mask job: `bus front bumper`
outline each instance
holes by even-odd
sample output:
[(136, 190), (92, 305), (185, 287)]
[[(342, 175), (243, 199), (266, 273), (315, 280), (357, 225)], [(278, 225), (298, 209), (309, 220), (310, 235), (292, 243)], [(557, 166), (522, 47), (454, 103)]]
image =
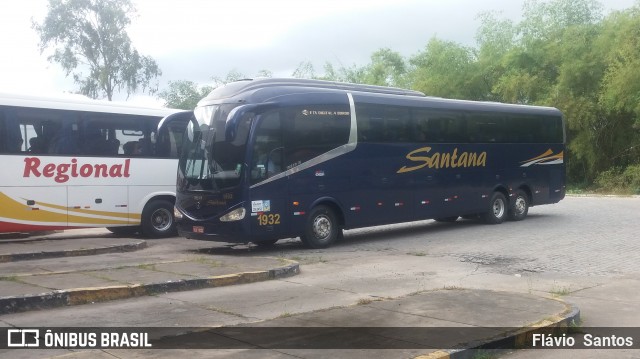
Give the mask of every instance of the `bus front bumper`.
[(241, 221), (235, 222), (230, 222), (213, 224), (204, 222), (185, 220), (183, 219), (177, 223), (177, 227), (179, 236), (191, 239), (233, 243), (247, 243), (252, 241), (248, 236), (243, 235), (245, 229), (242, 225)]

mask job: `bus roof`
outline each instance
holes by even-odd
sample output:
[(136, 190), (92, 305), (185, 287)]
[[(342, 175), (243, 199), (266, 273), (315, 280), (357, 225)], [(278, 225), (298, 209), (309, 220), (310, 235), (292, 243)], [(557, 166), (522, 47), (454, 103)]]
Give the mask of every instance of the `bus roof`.
[(281, 95), (309, 92), (352, 92), (356, 98), (366, 98), (377, 103), (386, 103), (390, 105), (404, 105), (435, 108), (477, 111), (486, 111), (538, 113), (544, 113), (556, 115), (561, 115), (560, 111), (552, 107), (534, 106), (515, 104), (508, 104), (496, 102), (449, 99), (438, 97), (426, 96), (423, 92), (390, 87), (356, 84), (317, 80), (280, 78), (262, 78), (258, 79), (247, 79), (226, 84), (215, 89), (199, 102), (198, 106), (213, 104), (228, 101), (239, 103), (256, 101), (260, 103)]
[(246, 79), (230, 83), (215, 89), (201, 101), (206, 102), (214, 100), (229, 98), (260, 89), (281, 87), (282, 88), (309, 88), (351, 91), (373, 93), (425, 97), (424, 93), (417, 91), (391, 87), (346, 83), (330, 81), (288, 78), (259, 78), (255, 79)]
[(183, 110), (160, 107), (151, 107), (135, 105), (124, 102), (117, 102), (101, 100), (94, 100), (81, 95), (71, 94), (62, 94), (54, 96), (44, 96), (4, 93), (0, 93), (0, 106), (9, 106), (66, 110), (107, 113), (141, 115), (164, 117)]

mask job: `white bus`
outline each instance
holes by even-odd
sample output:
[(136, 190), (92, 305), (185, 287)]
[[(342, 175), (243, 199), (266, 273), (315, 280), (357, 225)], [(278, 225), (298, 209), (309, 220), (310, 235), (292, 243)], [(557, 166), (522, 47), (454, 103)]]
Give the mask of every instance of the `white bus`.
[(161, 118), (174, 114), (190, 117), (190, 113), (164, 108), (146, 108), (127, 104), (93, 100), (77, 95), (55, 98), (5, 94), (0, 93), (0, 222), (0, 233), (95, 227), (104, 227), (117, 234), (140, 232), (146, 237), (165, 237), (176, 233), (173, 212), (177, 159), (186, 122), (164, 127), (160, 135), (157, 130)]

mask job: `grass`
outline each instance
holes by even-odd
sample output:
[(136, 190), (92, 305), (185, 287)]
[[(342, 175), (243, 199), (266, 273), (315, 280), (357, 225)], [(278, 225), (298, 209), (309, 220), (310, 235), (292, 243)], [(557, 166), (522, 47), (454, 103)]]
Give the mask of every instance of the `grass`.
[(365, 305), (370, 304), (374, 301), (372, 299), (366, 298), (361, 298), (363, 299), (359, 299), (357, 303), (359, 305)]
[(290, 259), (303, 264), (328, 263), (329, 261), (321, 256), (313, 257), (306, 257), (294, 256)]
[(553, 297), (560, 297), (565, 296), (571, 293), (572, 292), (569, 286), (563, 286), (561, 287), (554, 285), (549, 292), (550, 293), (551, 293)]
[(488, 352), (483, 350), (476, 350), (472, 357), (474, 359), (491, 359), (495, 358), (495, 356)]
[(155, 264), (141, 264), (137, 266), (135, 266), (139, 269), (147, 270), (156, 271)]
[(215, 268), (222, 267), (223, 267), (223, 263), (220, 261), (218, 261), (203, 257), (197, 257), (192, 261), (196, 263), (208, 265)]

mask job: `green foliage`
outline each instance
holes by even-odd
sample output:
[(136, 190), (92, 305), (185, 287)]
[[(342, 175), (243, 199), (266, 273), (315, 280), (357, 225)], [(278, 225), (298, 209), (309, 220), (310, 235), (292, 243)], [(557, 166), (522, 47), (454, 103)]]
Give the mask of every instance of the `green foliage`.
[(599, 174), (595, 182), (601, 191), (617, 193), (640, 194), (640, 165), (632, 165), (623, 169), (622, 167), (614, 167)]
[(208, 93), (212, 91), (214, 87), (208, 86), (198, 86), (195, 82), (182, 80), (183, 81), (169, 81), (169, 89), (162, 91), (157, 95), (166, 102), (165, 106), (178, 109), (191, 110), (195, 108), (199, 100), (205, 97)]
[(389, 49), (381, 49), (372, 54), (370, 64), (362, 67), (355, 66), (347, 67), (343, 66), (337, 67), (330, 63), (326, 63), (324, 67), (324, 74), (321, 75), (317, 74), (313, 65), (310, 61), (301, 62), (292, 74), (292, 77), (354, 83), (363, 83), (382, 86), (405, 87), (409, 86), (407, 77), (409, 64), (406, 61), (400, 54)]
[(130, 0), (49, 0), (48, 13), (41, 24), (33, 22), (33, 27), (40, 37), (40, 48), (42, 52), (51, 47), (55, 50), (47, 59), (51, 62), (58, 63), (68, 75), (72, 75), (75, 82), (79, 85), (81, 93), (93, 98), (107, 97), (111, 101), (115, 91), (125, 90), (128, 95), (137, 92), (139, 88), (154, 94), (159, 84), (151, 82), (162, 74), (157, 64), (152, 58), (140, 55), (133, 47), (125, 29), (131, 22), (130, 15), (136, 12)]
[[(214, 76), (211, 78), (215, 81), (216, 85), (215, 87), (226, 84), (232, 82), (241, 80), (249, 78), (240, 72), (236, 69), (231, 69), (224, 78), (218, 76)], [(272, 77), (272, 72), (268, 70), (264, 69), (259, 71), (256, 77)]]
[(480, 24), (476, 35), (477, 47), (468, 47), (433, 37), (417, 55), (406, 58), (385, 47), (373, 53), (367, 65), (346, 67), (326, 63), (322, 74), (317, 73), (311, 62), (302, 62), (294, 72), (294, 77), (411, 88), (433, 96), (474, 100), (484, 100), (557, 107), (564, 113), (567, 125), (568, 150), (566, 154), (569, 186), (587, 188), (595, 183), (604, 188), (627, 188), (637, 192), (640, 161), (640, 57), (640, 0), (631, 8), (604, 16), (602, 4), (595, 0), (527, 0), (524, 6), (522, 20), (518, 22), (502, 19), (494, 13), (479, 14)]
[(640, 8), (637, 6), (625, 11), (614, 13), (603, 24), (603, 41), (608, 44), (607, 60), (609, 64), (604, 77), (603, 88), (600, 99), (602, 103), (612, 110), (633, 114), (636, 119), (636, 126), (640, 126), (640, 73), (638, 69), (640, 65)]
[(473, 49), (462, 46), (453, 42), (444, 41), (433, 37), (424, 50), (410, 59), (411, 64), (415, 67), (412, 73), (412, 82), (413, 88), (432, 96), (437, 96), (462, 99), (483, 99), (487, 90), (477, 73), (476, 58)]
[(371, 55), (371, 62), (364, 70), (364, 83), (383, 86), (406, 87), (410, 84), (406, 77), (409, 65), (400, 54), (387, 48), (382, 48)]

